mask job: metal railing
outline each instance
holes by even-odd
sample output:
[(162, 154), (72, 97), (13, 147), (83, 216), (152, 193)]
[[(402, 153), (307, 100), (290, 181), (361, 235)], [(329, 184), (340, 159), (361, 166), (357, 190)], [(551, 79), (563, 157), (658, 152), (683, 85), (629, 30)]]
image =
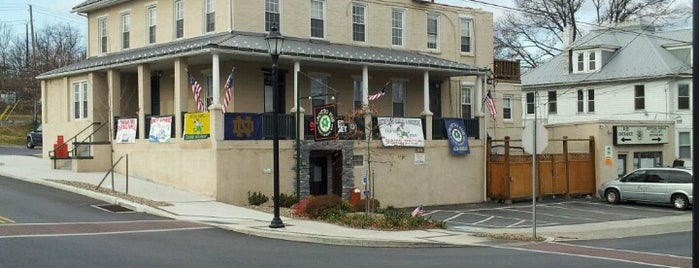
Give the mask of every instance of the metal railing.
[[(49, 158), (53, 159), (53, 168), (56, 168), (56, 163), (57, 159), (70, 159), (76, 156), (78, 147), (83, 144), (91, 144), (93, 135), (98, 131), (105, 125), (100, 122), (93, 122), (87, 126), (72, 137), (67, 140), (63, 141), (63, 143), (58, 145), (52, 150), (48, 151)], [(81, 141), (77, 140), (80, 135), (84, 132), (93, 127), (95, 125), (101, 125), (93, 131), (88, 135)], [(63, 155), (59, 157), (56, 156), (56, 151), (62, 151), (67, 150), (67, 155)], [(69, 144), (71, 144), (71, 140), (73, 144), (73, 148), (68, 148)]]

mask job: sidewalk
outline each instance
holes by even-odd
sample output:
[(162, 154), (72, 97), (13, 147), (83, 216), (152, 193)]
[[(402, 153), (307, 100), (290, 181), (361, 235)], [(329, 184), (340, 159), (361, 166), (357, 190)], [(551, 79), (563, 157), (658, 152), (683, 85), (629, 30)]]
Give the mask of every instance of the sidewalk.
[[(140, 178), (129, 177), (129, 195), (172, 204), (172, 206), (153, 207), (108, 195), (55, 182), (49, 180), (66, 180), (89, 183), (97, 186), (105, 175), (105, 172), (76, 173), (69, 170), (55, 170), (50, 168), (50, 161), (34, 156), (24, 156), (6, 155), (0, 157), (0, 175), (48, 186), (84, 195), (112, 204), (117, 204), (136, 211), (179, 220), (200, 222), (241, 233), (269, 238), (293, 241), (352, 246), (377, 247), (443, 247), (466, 246), (486, 246), (498, 242), (491, 238), (477, 237), (478, 232), (501, 233), (531, 234), (531, 229), (478, 229), (463, 231), (443, 230), (439, 229), (408, 231), (379, 231), (348, 228), (316, 221), (282, 217), (286, 228), (274, 229), (267, 227), (274, 215), (254, 210), (219, 202), (211, 197), (197, 194), (162, 185)], [(605, 223), (537, 228), (537, 236), (563, 239), (570, 238), (587, 239), (620, 237), (629, 234), (641, 235), (639, 229), (646, 230), (647, 234), (652, 234), (672, 231), (691, 230), (691, 219), (691, 215), (684, 216)], [(121, 174), (114, 174), (115, 189), (120, 192), (125, 192), (125, 176)], [(111, 189), (111, 175), (102, 184), (103, 188)], [(672, 228), (667, 227), (672, 223)]]

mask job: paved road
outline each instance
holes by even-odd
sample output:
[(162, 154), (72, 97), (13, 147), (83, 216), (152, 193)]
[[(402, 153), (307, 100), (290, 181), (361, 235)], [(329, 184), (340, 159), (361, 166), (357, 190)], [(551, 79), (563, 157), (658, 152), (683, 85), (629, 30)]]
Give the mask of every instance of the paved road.
[[(538, 227), (602, 222), (639, 219), (646, 218), (656, 218), (692, 214), (691, 210), (681, 211), (676, 210), (671, 207), (646, 204), (622, 204), (612, 205), (594, 198), (584, 198), (564, 199), (560, 198), (537, 203), (536, 212)], [(441, 207), (427, 208), (424, 214), (434, 219), (444, 221), (450, 229), (499, 228), (532, 228), (532, 207), (530, 202), (523, 202), (508, 205), (496, 203), (490, 203), (470, 205), (463, 207)]]

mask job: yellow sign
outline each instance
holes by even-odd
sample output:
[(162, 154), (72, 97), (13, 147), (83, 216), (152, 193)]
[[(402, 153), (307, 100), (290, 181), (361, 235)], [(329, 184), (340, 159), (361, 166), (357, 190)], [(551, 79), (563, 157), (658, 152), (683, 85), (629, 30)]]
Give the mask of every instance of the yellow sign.
[(185, 140), (204, 139), (208, 138), (210, 135), (210, 117), (209, 112), (200, 112), (198, 113), (189, 113), (185, 114), (185, 121), (184, 138)]

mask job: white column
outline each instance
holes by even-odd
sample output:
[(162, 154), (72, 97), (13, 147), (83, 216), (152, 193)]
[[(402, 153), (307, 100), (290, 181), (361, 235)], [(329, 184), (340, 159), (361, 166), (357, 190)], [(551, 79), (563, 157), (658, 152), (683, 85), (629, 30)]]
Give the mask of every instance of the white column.
[(362, 106), (368, 106), (368, 66), (364, 65), (362, 68), (362, 94)]
[(423, 76), (423, 111), (420, 115), (432, 115), (434, 114), (430, 111), (429, 102), (430, 97), (429, 86), (429, 75), (428, 71), (424, 71)]
[(476, 112), (477, 116), (484, 116), (484, 112), (482, 107), (483, 103), (483, 98), (484, 94), (483, 89), (484, 89), (483, 84), (483, 76), (477, 76), (476, 81), (475, 99), (476, 105)]
[(304, 112), (303, 108), (299, 108), (300, 104), (299, 96), (300, 98), (299, 87), (299, 82), (300, 62), (298, 61), (294, 61), (294, 87), (293, 85), (294, 91), (294, 96), (295, 100), (294, 102), (294, 106), (291, 110), (292, 113), (296, 111), (296, 109), (302, 109), (299, 111)]
[(212, 87), (213, 97), (212, 106), (215, 106), (220, 105), (220, 89), (221, 91), (220, 83), (220, 69), (219, 54), (217, 53), (213, 53), (212, 58)]

